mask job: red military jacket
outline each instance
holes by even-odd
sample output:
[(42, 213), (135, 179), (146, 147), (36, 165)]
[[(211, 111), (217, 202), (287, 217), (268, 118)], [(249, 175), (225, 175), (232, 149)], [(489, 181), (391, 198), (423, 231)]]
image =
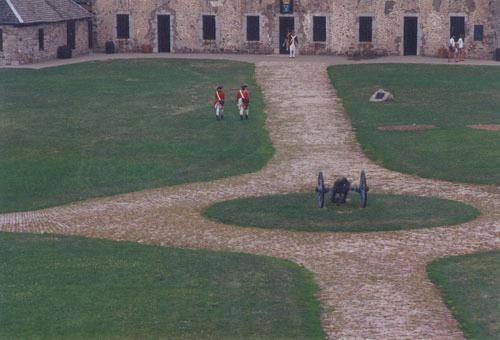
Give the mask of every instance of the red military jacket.
[(214, 105), (218, 103), (221, 103), (219, 104), (223, 105), (225, 97), (225, 94), (223, 90), (219, 90), (215, 92), (215, 94)]
[(250, 101), (250, 97), (249, 92), (246, 88), (245, 90), (239, 90), (236, 95), (236, 101), (238, 102), (241, 97), (243, 102), (243, 104), (246, 106), (244, 107), (248, 107)]

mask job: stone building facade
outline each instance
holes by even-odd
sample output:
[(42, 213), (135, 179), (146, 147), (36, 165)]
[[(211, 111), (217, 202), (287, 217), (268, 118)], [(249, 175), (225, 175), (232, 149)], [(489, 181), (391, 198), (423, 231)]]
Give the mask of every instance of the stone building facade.
[(495, 45), (496, 49), (500, 49), (500, 0), (496, 0), (496, 16), (495, 31), (496, 41)]
[[(48, 60), (55, 59), (57, 55), (57, 47), (67, 45), (67, 22), (57, 22), (20, 27), (16, 27), (11, 25), (0, 25), (0, 30), (3, 30), (4, 40), (3, 42), (4, 46), (3, 51), (0, 51), (0, 65), (16, 65), (33, 63)], [(75, 22), (75, 47), (71, 53), (75, 56), (89, 53), (88, 28), (88, 20), (79, 20)], [(40, 29), (43, 31), (44, 46), (41, 48), (39, 40)]]
[(451, 32), (457, 35), (464, 34), (467, 56), (475, 58), (492, 59), (496, 47), (500, 47), (498, 28), (500, 24), (500, 0), (151, 0), (147, 1), (125, 0), (95, 0), (93, 4), (97, 30), (97, 46), (103, 47), (106, 41), (114, 41), (119, 51), (138, 51), (149, 49), (155, 52), (270, 53), (284, 53), (283, 40), (287, 30), (293, 29), (298, 33), (300, 53), (342, 55), (362, 52), (385, 55), (413, 55), (436, 56), (440, 48), (445, 48)]
[(250, 53), (271, 54), (286, 53), (284, 41), (287, 30), (297, 31), (300, 54), (355, 55), (367, 56), (382, 55), (412, 55), (435, 56), (444, 48), (451, 34), (465, 36), (467, 57), (492, 59), (500, 45), (500, 0), (142, 0), (0, 0), (0, 65), (11, 65), (35, 62), (55, 58), (57, 47), (68, 44), (71, 25), (75, 39), (73, 54), (78, 55), (94, 49), (103, 51), (107, 41), (113, 41), (118, 52), (138, 52), (142, 51), (182, 53)]
[(37, 62), (56, 58), (58, 46), (71, 46), (73, 55), (78, 55), (89, 53), (92, 43), (89, 37), (89, 29), (91, 25), (91, 13), (69, 0), (0, 0), (0, 65), (17, 65)]

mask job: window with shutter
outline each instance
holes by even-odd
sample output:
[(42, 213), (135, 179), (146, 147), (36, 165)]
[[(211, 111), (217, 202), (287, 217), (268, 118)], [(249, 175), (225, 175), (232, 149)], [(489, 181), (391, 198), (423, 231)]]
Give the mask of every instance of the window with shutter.
[(247, 41), (260, 41), (260, 17), (258, 16), (247, 16)]
[(44, 50), (44, 29), (39, 29), (38, 32), (38, 41), (39, 49), (40, 51)]
[(93, 25), (92, 20), (88, 20), (88, 48), (91, 49), (93, 48)]
[(361, 16), (363, 17), (359, 17), (359, 42), (371, 42), (372, 40), (372, 26), (373, 18), (369, 16)]
[(313, 19), (313, 41), (318, 42), (325, 42), (326, 40), (326, 17), (324, 16), (314, 16)]
[(213, 15), (203, 15), (202, 23), (203, 25), (203, 40), (216, 40), (216, 25), (215, 16)]
[(117, 38), (120, 39), (129, 39), (130, 37), (129, 16), (128, 14), (118, 14), (117, 17)]
[(474, 25), (474, 41), (483, 41), (484, 32), (484, 28), (483, 25)]

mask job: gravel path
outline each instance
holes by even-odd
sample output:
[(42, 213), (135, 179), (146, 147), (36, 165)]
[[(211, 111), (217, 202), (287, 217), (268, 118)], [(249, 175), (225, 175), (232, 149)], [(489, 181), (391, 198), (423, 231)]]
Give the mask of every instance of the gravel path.
[[(426, 274), (426, 264), (435, 258), (500, 248), (500, 188), (495, 186), (479, 186), (424, 179), (387, 170), (368, 160), (361, 151), (340, 101), (329, 81), (326, 69), (329, 62), (321, 59), (309, 60), (305, 59), (290, 60), (270, 58), (257, 61), (257, 79), (264, 91), (268, 116), (267, 125), (277, 153), (264, 169), (258, 172), (205, 183), (199, 183), (149, 190), (32, 212), (0, 215), (0, 230), (22, 232), (46, 232), (133, 241), (150, 244), (235, 251), (273, 256), (291, 260), (303, 265), (313, 273), (320, 287), (319, 298), (322, 304), (322, 325), (330, 338), (410, 339), (459, 339), (464, 337), (450, 312), (443, 303), (436, 288), (429, 281)], [(429, 195), (466, 202), (482, 210), (481, 218), (458, 226), (379, 233), (305, 233), (245, 228), (219, 224), (205, 219), (200, 214), (201, 208), (215, 202), (243, 196), (254, 196), (292, 191), (313, 191), (316, 174), (323, 170), (327, 179), (340, 174), (357, 179), (362, 168), (366, 171), (371, 190), (398, 193)]]

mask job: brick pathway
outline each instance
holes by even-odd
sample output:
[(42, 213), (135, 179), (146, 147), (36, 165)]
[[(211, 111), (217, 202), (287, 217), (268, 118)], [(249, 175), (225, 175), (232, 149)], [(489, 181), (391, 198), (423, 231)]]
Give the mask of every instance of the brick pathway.
[[(265, 94), (268, 128), (277, 153), (264, 169), (258, 172), (205, 183), (198, 183), (150, 190), (94, 200), (33, 212), (0, 215), (0, 230), (23, 232), (46, 232), (135, 241), (143, 243), (246, 252), (289, 259), (303, 265), (313, 273), (320, 287), (319, 297), (322, 304), (322, 325), (330, 338), (410, 339), (459, 339), (463, 337), (449, 311), (441, 301), (438, 291), (427, 279), (425, 264), (438, 257), (500, 248), (500, 188), (495, 186), (479, 186), (424, 179), (387, 170), (371, 162), (362, 153), (344, 113), (342, 103), (331, 86), (326, 71), (330, 59), (300, 58), (294, 61), (275, 57), (263, 58), (257, 61), (257, 78)], [(328, 178), (341, 174), (357, 179), (360, 169), (366, 169), (371, 190), (435, 196), (467, 202), (481, 210), (483, 216), (473, 221), (457, 226), (382, 233), (304, 233), (236, 227), (205, 220), (200, 214), (201, 208), (215, 202), (242, 196), (252, 196), (293, 191), (313, 191), (316, 173), (322, 170)], [(345, 164), (334, 160), (345, 159)]]

